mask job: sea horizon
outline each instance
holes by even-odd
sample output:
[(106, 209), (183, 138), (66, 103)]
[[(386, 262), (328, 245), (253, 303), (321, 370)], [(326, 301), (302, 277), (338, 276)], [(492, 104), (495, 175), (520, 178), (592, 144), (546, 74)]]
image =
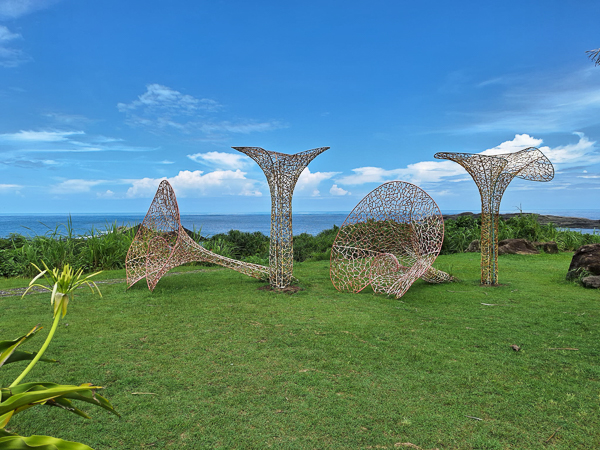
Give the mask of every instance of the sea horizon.
[[(5, 238), (12, 234), (19, 234), (32, 237), (38, 235), (51, 234), (55, 232), (63, 236), (67, 230), (67, 225), (70, 219), (73, 234), (79, 236), (91, 234), (92, 230), (97, 233), (102, 232), (115, 223), (119, 226), (131, 226), (143, 222), (146, 212), (120, 213), (91, 213), (0, 213), (0, 238)], [(187, 213), (180, 216), (182, 225), (186, 228), (199, 231), (208, 238), (214, 234), (225, 233), (233, 229), (246, 232), (258, 231), (268, 236), (270, 231), (270, 213), (265, 212), (249, 213)], [(322, 231), (342, 224), (350, 211), (301, 211), (293, 213), (293, 235), (304, 233), (315, 235)], [(600, 220), (600, 209), (591, 209), (518, 211), (519, 210), (501, 210), (501, 214), (516, 213), (530, 213)], [(466, 212), (477, 214), (481, 211), (443, 210), (442, 215), (458, 214)]]

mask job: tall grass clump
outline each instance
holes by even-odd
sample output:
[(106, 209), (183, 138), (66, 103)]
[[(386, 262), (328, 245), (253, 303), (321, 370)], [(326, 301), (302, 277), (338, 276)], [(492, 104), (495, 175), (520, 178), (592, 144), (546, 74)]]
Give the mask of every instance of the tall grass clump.
[(33, 264), (40, 266), (42, 260), (50, 266), (61, 268), (68, 265), (81, 267), (85, 272), (100, 270), (117, 269), (124, 267), (127, 252), (135, 235), (135, 228), (124, 230), (115, 223), (106, 225), (105, 229), (101, 231), (93, 228), (83, 236), (79, 236), (74, 233), (71, 220), (42, 235), (27, 237), (13, 233), (6, 239), (0, 239), (0, 276), (7, 277), (24, 276), (28, 278), (37, 274)]
[[(600, 243), (600, 233), (587, 234), (572, 230), (559, 228), (551, 223), (543, 225), (538, 222), (538, 214), (522, 214), (506, 220), (499, 218), (498, 233), (498, 240), (511, 239), (525, 239), (532, 242), (556, 242), (560, 251), (573, 251), (584, 245), (595, 243)], [(481, 218), (470, 216), (461, 216), (456, 219), (448, 219), (445, 223), (445, 233), (442, 253), (447, 254), (464, 252), (472, 241), (480, 239), (481, 231)]]

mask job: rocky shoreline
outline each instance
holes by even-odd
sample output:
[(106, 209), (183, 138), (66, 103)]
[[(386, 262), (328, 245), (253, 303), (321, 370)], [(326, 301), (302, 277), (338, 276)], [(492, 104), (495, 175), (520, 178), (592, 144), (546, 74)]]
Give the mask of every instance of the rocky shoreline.
[[(569, 217), (549, 215), (537, 215), (538, 222), (543, 225), (550, 223), (552, 223), (560, 228), (591, 229), (595, 228), (600, 230), (600, 220), (596, 220), (584, 218)], [(472, 216), (476, 218), (480, 218), (480, 213), (476, 214), (469, 212), (463, 212), (465, 213), (445, 215), (443, 220), (452, 219), (456, 220), (458, 217), (465, 216)], [(506, 220), (515, 217), (522, 215), (528, 215), (530, 214), (512, 213), (507, 214), (500, 214), (500, 217)]]

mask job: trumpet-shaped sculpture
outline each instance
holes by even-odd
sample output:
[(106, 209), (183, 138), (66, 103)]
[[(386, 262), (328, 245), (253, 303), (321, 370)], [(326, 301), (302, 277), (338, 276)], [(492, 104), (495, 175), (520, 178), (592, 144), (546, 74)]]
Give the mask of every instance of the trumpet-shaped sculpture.
[(433, 156), (438, 159), (446, 159), (456, 162), (465, 168), (477, 185), (481, 196), (482, 211), (481, 218), (481, 284), (486, 285), (498, 285), (498, 230), (500, 203), (503, 195), (510, 182), (516, 177), (532, 181), (548, 182), (554, 178), (554, 168), (548, 158), (538, 149), (533, 146), (514, 153), (489, 155), (462, 153), (437, 153)]
[(160, 184), (151, 206), (134, 239), (128, 251), (126, 259), (127, 287), (131, 286), (141, 279), (145, 277), (149, 288), (152, 292), (162, 276), (173, 268), (189, 262), (198, 261), (214, 263), (237, 271), (246, 275), (260, 279), (268, 277), (269, 267), (239, 261), (216, 254), (205, 249), (193, 240), (186, 232), (181, 225), (179, 211), (174, 191), (168, 181), (163, 180)]
[(284, 288), (290, 285), (293, 279), (293, 252), (292, 229), (292, 198), (295, 185), (301, 173), (315, 157), (328, 149), (330, 147), (323, 147), (305, 151), (293, 155), (264, 150), (259, 147), (232, 147), (253, 159), (262, 169), (267, 179), (271, 196), (271, 219), (269, 265), (270, 272), (269, 279), (271, 286), (275, 288)]
[(361, 200), (344, 221), (334, 241), (331, 253), (330, 268), (331, 279), (337, 290), (344, 291), (359, 292), (370, 284), (374, 291), (401, 297), (418, 278), (422, 278), (429, 282), (451, 281), (451, 277), (444, 272), (434, 269), (432, 265), (441, 250), (444, 233), (444, 222), (438, 206), (426, 192), (413, 184), (401, 181), (391, 181), (378, 187)]

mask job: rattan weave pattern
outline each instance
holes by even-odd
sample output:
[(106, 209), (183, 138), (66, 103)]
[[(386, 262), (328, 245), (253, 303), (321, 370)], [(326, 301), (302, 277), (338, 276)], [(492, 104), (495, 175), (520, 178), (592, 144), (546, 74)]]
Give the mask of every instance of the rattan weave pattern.
[(503, 194), (512, 180), (516, 177), (532, 181), (548, 182), (554, 178), (554, 168), (549, 159), (538, 149), (533, 146), (513, 153), (489, 155), (480, 154), (439, 152), (433, 156), (438, 159), (445, 159), (453, 161), (464, 167), (474, 180), (480, 192), (482, 209), (481, 220), (481, 285), (498, 285), (498, 229), (500, 205)]
[(444, 228), (443, 218), (437, 205), (426, 192), (413, 184), (401, 181), (392, 181), (381, 185), (362, 199), (344, 221), (333, 243), (330, 262), (330, 274), (332, 282), (337, 290), (358, 293), (370, 284), (375, 292), (380, 292), (400, 298), (406, 292), (415, 280), (421, 277), (431, 282), (449, 281), (451, 277), (443, 272), (433, 269), (431, 266), (439, 253), (443, 242)]
[(266, 150), (259, 147), (231, 147), (253, 159), (262, 169), (267, 179), (271, 196), (271, 219), (269, 265), (270, 274), (269, 281), (272, 287), (281, 289), (290, 285), (293, 279), (293, 242), (292, 219), (292, 197), (297, 180), (302, 172), (316, 156), (326, 151), (330, 147), (321, 147), (290, 155)]
[(255, 278), (266, 279), (269, 273), (269, 268), (261, 265), (242, 262), (216, 254), (205, 249), (193, 240), (182, 227), (175, 193), (168, 181), (163, 180), (160, 184), (149, 210), (136, 235), (127, 253), (126, 264), (127, 284), (128, 288), (145, 277), (149, 288), (152, 292), (162, 276), (173, 268), (189, 262), (198, 261), (209, 262), (226, 267)]

